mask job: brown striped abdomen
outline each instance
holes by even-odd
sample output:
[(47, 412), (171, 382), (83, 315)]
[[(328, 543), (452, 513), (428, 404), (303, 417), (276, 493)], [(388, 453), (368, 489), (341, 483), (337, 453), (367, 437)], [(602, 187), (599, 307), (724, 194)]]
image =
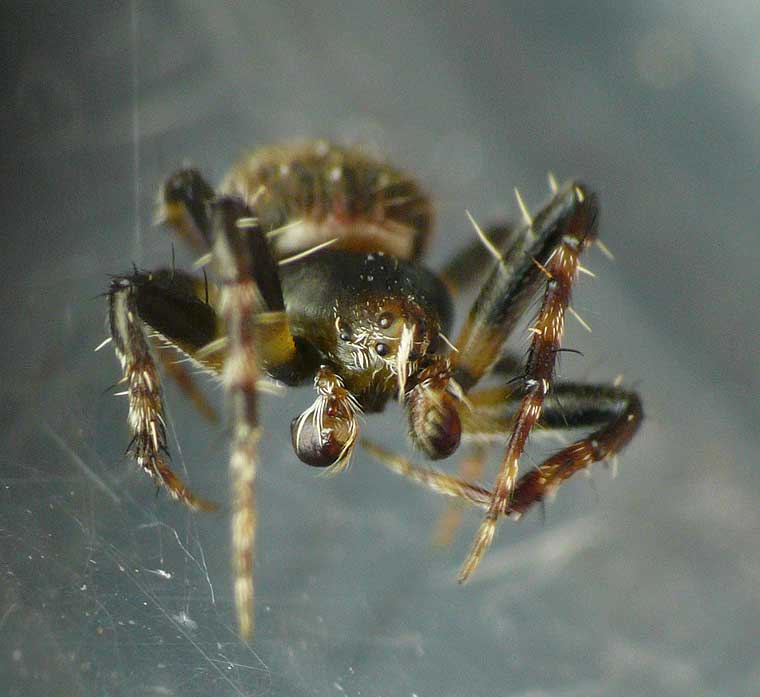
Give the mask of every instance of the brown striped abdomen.
[(281, 257), (296, 253), (333, 238), (339, 238), (333, 247), (363, 252), (381, 251), (404, 260), (416, 260), (423, 252), (432, 229), (433, 213), (429, 198), (407, 174), (369, 156), (357, 148), (347, 148), (317, 141), (306, 144), (271, 146), (258, 149), (237, 163), (222, 183), (221, 192), (241, 195), (268, 230), (288, 225), (286, 230), (272, 238), (276, 256)]

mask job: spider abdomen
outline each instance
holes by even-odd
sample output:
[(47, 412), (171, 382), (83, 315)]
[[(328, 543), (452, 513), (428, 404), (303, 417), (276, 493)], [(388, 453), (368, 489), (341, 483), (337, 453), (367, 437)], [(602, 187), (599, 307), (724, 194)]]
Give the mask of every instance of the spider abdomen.
[(318, 141), (300, 145), (283, 145), (260, 148), (241, 160), (230, 172), (221, 186), (222, 192), (240, 195), (268, 229), (288, 227), (272, 239), (277, 256), (293, 254), (337, 237), (334, 247), (363, 252), (381, 251), (399, 258), (409, 260), (417, 259), (424, 250), (432, 228), (433, 212), (429, 198), (412, 178), (395, 168), (369, 156), (358, 148), (346, 148)]

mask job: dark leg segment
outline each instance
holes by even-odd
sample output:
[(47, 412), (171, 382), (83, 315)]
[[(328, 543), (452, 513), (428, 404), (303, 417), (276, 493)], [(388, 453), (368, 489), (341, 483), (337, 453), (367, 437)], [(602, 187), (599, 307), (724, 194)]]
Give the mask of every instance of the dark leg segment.
[[(537, 428), (560, 429), (597, 428), (591, 434), (562, 449), (519, 479), (504, 513), (511, 517), (518, 517), (535, 503), (542, 500), (570, 476), (594, 463), (614, 456), (632, 439), (640, 426), (643, 416), (640, 399), (636, 393), (619, 387), (570, 383), (561, 383), (556, 385), (545, 399)], [(510, 394), (508, 386), (474, 392), (470, 397), (474, 413), (463, 420), (466, 434), (476, 439), (485, 437), (489, 439), (511, 431), (520, 415), (523, 401), (521, 394)]]
[[(501, 252), (501, 260), (495, 264), (472, 307), (456, 343), (458, 351), (452, 358), (455, 364), (454, 378), (467, 392), (479, 381), (501, 354), (502, 347), (542, 285), (552, 280), (546, 273), (549, 263), (560, 266), (558, 259), (571, 260), (595, 237), (598, 209), (595, 196), (572, 182), (561, 191), (537, 214), (530, 227), (517, 234), (511, 247)], [(569, 254), (562, 249), (567, 249), (577, 254)], [(535, 235), (535, 241), (527, 247)]]
[[(473, 363), (468, 357), (472, 337), (479, 335), (493, 349), (494, 336), (499, 338), (498, 350), (517, 319), (515, 312), (521, 311), (536, 286), (545, 283), (545, 290), (539, 313), (531, 330), (532, 336), (523, 382), (523, 396), (495, 483), (493, 499), (460, 574), (460, 582), (464, 582), (474, 570), (493, 539), (498, 517), (507, 513), (517, 478), (519, 461), (531, 431), (540, 418), (544, 401), (551, 389), (557, 353), (560, 347), (565, 312), (569, 304), (572, 285), (577, 273), (581, 253), (596, 237), (598, 207), (594, 196), (577, 185), (572, 185), (556, 197), (539, 215), (540, 223), (538, 239), (522, 263), (522, 268), (508, 284), (504, 296), (498, 297), (499, 279), (492, 285), (487, 284), (480, 298), (488, 301), (489, 305), (474, 309), (457, 344), (463, 357), (469, 364), (462, 375), (465, 388), (471, 387), (478, 372), (491, 365), (479, 359)], [(474, 327), (474, 333), (467, 334)]]
[[(537, 429), (564, 429), (593, 428), (611, 423), (639, 397), (634, 392), (610, 385), (593, 385), (581, 383), (556, 383), (545, 399)], [(519, 386), (501, 386), (476, 390), (467, 396), (473, 411), (462, 410), (463, 439), (494, 440), (510, 432), (521, 407), (523, 393)]]
[(134, 295), (137, 312), (141, 320), (162, 337), (188, 355), (192, 356), (218, 337), (218, 318), (215, 309), (205, 301), (205, 290), (204, 283), (186, 273), (165, 269), (152, 272), (137, 272), (128, 279), (135, 291)]
[(214, 190), (203, 178), (197, 169), (187, 168), (178, 171), (167, 180), (159, 196), (158, 220), (171, 226), (180, 238), (200, 254), (208, 253), (211, 243), (208, 216), (208, 206), (216, 196)]

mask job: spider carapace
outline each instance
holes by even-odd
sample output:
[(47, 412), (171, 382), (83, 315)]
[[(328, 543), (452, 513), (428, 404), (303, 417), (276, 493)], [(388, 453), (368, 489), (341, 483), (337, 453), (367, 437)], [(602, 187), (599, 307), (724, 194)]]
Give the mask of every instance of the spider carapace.
[[(223, 378), (233, 422), (231, 457), (233, 559), (237, 613), (242, 636), (250, 636), (253, 624), (253, 554), (259, 394), (267, 379), (290, 385), (313, 383), (317, 398), (290, 425), (294, 453), (305, 463), (338, 471), (346, 467), (359, 438), (359, 414), (380, 411), (394, 398), (406, 410), (412, 442), (431, 460), (450, 456), (465, 440), (502, 442), (504, 449), (492, 488), (482, 487), (466, 478), (423, 467), (366, 441), (366, 448), (391, 469), (433, 490), (485, 509), (485, 516), (459, 578), (466, 581), (491, 543), (499, 517), (518, 517), (576, 472), (615, 455), (634, 435), (643, 417), (638, 395), (618, 385), (588, 385), (554, 380), (565, 314), (583, 250), (597, 240), (598, 202), (592, 191), (573, 180), (560, 187), (551, 176), (551, 197), (532, 217), (518, 197), (525, 219), (520, 226), (482, 229), (471, 219), (477, 235), (437, 276), (420, 263), (431, 234), (433, 215), (430, 200), (410, 176), (359, 151), (319, 142), (261, 148), (235, 166), (216, 192), (195, 169), (179, 170), (160, 191), (160, 216), (213, 270), (212, 281), (171, 268), (114, 277), (109, 293), (110, 332), (128, 386), (130, 450), (138, 464), (177, 499), (202, 510), (212, 505), (192, 494), (170, 469), (160, 379), (155, 357), (205, 413), (212, 413), (176, 354)], [(518, 478), (518, 464), (532, 429), (584, 429), (587, 433)], [(452, 296), (469, 283), (481, 288), (456, 339), (451, 340)], [(538, 297), (538, 309), (528, 329), (529, 347), (525, 359), (506, 352), (505, 344), (527, 309)]]

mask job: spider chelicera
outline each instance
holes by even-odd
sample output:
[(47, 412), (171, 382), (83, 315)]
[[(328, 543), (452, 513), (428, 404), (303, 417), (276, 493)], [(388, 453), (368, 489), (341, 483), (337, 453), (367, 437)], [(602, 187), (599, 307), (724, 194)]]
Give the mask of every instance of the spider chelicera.
[[(182, 169), (168, 180), (161, 191), (161, 217), (214, 270), (214, 282), (171, 268), (114, 277), (108, 294), (111, 339), (121, 364), (129, 401), (130, 452), (140, 466), (175, 498), (198, 510), (214, 506), (194, 495), (170, 469), (160, 378), (154, 355), (204, 411), (208, 409), (183, 367), (165, 356), (179, 352), (203, 369), (222, 376), (231, 409), (232, 540), (236, 606), (241, 636), (250, 637), (253, 626), (253, 548), (256, 518), (254, 491), (259, 434), (257, 396), (266, 377), (291, 386), (313, 382), (317, 400), (290, 424), (294, 452), (305, 464), (340, 471), (346, 467), (359, 437), (357, 414), (380, 411), (394, 398), (407, 410), (411, 441), (432, 460), (450, 456), (463, 439), (502, 440), (506, 447), (492, 488), (481, 487), (465, 478), (422, 467), (368, 442), (365, 447), (393, 470), (435, 491), (484, 508), (485, 516), (459, 578), (467, 580), (491, 543), (499, 517), (517, 518), (576, 472), (613, 456), (632, 439), (643, 419), (639, 396), (617, 385), (589, 385), (553, 381), (564, 321), (582, 251), (597, 240), (598, 202), (595, 194), (577, 181), (558, 186), (551, 176), (552, 196), (533, 218), (522, 204), (524, 223), (516, 228), (496, 227), (482, 231), (472, 219), (478, 237), (437, 276), (421, 264), (434, 221), (430, 200), (410, 176), (357, 150), (319, 142), (261, 148), (238, 163), (215, 192), (195, 169)], [(531, 431), (537, 427), (591, 431), (518, 478), (518, 464)], [(475, 280), (482, 286), (457, 339), (451, 342), (452, 294)], [(505, 342), (536, 297), (540, 306), (529, 328), (530, 347), (523, 361), (505, 352)], [(477, 387), (488, 374), (499, 381), (494, 388)]]

